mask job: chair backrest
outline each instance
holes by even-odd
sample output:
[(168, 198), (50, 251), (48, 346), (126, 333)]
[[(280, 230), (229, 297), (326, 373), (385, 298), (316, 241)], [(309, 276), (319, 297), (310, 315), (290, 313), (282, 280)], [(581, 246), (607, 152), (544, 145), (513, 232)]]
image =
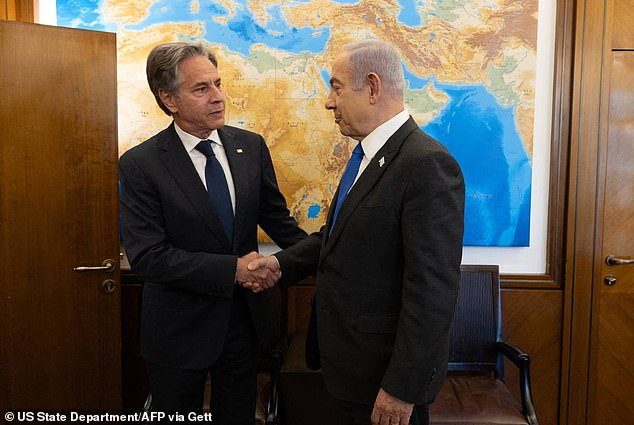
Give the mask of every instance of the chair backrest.
[(501, 331), (501, 322), (499, 269), (497, 265), (462, 265), (459, 294), (450, 333), (449, 358), (449, 371), (468, 371), (493, 372), (498, 378), (503, 379), (503, 360), (496, 350), (495, 343), (502, 338)]

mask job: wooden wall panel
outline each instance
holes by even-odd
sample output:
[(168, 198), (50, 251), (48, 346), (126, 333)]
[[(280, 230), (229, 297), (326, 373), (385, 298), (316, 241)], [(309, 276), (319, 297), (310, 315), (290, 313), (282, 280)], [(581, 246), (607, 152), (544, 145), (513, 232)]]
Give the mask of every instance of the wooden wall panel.
[(631, 30), (634, 20), (634, 0), (614, 0), (613, 25), (611, 26), (612, 32), (612, 49), (626, 49), (630, 50), (634, 49), (634, 31)]
[(290, 335), (297, 333), (306, 333), (308, 325), (311, 307), (311, 302), (314, 292), (314, 279), (308, 279), (302, 282), (306, 284), (294, 286), (288, 288), (288, 305), (287, 303), (288, 313), (287, 330)]
[(0, 19), (34, 23), (34, 0), (0, 0)]
[[(558, 424), (559, 408), (559, 394), (560, 378), (563, 292), (558, 290), (502, 290), (502, 311), (504, 340), (518, 347), (531, 356), (531, 372), (533, 395), (538, 418), (540, 425), (554, 425)], [(505, 367), (507, 385), (519, 399), (519, 377), (516, 367), (508, 361)]]

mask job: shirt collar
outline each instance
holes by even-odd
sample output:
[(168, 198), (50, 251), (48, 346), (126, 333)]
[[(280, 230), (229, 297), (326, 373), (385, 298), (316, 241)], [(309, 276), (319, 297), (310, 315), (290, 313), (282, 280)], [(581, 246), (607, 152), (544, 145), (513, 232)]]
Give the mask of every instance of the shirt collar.
[[(177, 133), (187, 152), (193, 151), (201, 140), (201, 139), (186, 132), (182, 129), (174, 122), (174, 126)], [(211, 133), (207, 139), (222, 146), (219, 135), (217, 129), (213, 129)]]
[(409, 113), (407, 109), (405, 109), (373, 130), (369, 135), (364, 138), (361, 142), (363, 148), (364, 154), (368, 160), (371, 160), (387, 141), (409, 118)]

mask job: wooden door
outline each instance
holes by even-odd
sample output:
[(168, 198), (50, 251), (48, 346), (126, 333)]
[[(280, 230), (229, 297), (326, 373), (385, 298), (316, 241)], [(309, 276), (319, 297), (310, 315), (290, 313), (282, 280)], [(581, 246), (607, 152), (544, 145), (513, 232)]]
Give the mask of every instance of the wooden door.
[[(0, 406), (4, 409), (114, 409), (120, 408), (120, 307), (117, 187), (116, 82), (116, 48), (113, 34), (13, 22), (0, 21), (0, 203)], [(102, 266), (110, 259), (115, 270), (75, 271), (76, 266)]]
[(597, 232), (595, 251), (595, 263), (597, 272), (595, 276), (591, 317), (587, 424), (631, 425), (634, 415), (634, 337), (634, 168), (631, 163), (634, 159), (634, 29), (632, 25), (634, 1), (626, 0), (615, 0), (607, 3), (606, 20), (606, 34), (604, 70), (605, 81), (603, 85), (605, 104), (602, 109), (602, 122), (599, 145)]
[(602, 202), (602, 237), (597, 248), (600, 264), (599, 282), (596, 282), (592, 316), (590, 396), (589, 424), (631, 424), (634, 417), (634, 293), (634, 74), (634, 51), (610, 51), (611, 60), (607, 142), (604, 195)]

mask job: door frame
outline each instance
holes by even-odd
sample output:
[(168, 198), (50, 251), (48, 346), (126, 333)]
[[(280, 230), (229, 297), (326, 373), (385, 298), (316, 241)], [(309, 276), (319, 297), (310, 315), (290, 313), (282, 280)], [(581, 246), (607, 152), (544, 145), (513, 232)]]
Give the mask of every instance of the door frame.
[(614, 0), (579, 0), (576, 5), (575, 22), (572, 97), (570, 120), (570, 156), (568, 177), (566, 259), (562, 351), (562, 367), (560, 409), (560, 424), (573, 424), (586, 423), (589, 411), (590, 369), (592, 334), (593, 290), (600, 280), (602, 256), (602, 226), (605, 171), (607, 166), (607, 125), (611, 40), (610, 30)]

